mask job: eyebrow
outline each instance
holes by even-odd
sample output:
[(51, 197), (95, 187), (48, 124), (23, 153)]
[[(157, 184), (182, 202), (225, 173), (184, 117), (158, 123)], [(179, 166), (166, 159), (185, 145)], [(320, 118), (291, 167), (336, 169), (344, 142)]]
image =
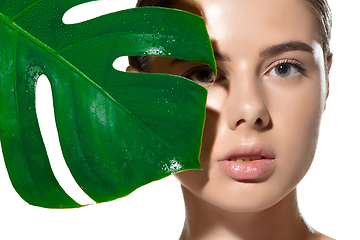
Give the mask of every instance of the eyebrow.
[(230, 58), (228, 56), (221, 54), (220, 54), (216, 52), (214, 52), (214, 53), (215, 60), (222, 61), (230, 61)]
[(303, 42), (297, 41), (290, 41), (292, 42), (288, 42), (271, 46), (265, 49), (260, 53), (260, 57), (265, 57), (270, 55), (274, 55), (282, 53), (289, 51), (304, 51), (308, 52), (313, 53), (313, 48), (307, 44)]

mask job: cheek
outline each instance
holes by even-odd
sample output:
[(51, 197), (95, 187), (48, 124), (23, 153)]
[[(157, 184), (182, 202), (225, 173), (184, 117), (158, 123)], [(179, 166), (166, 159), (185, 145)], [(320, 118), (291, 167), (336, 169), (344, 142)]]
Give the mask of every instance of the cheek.
[(279, 134), (274, 134), (275, 142), (280, 162), (280, 167), (281, 175), (286, 176), (291, 184), (296, 185), (304, 176), (308, 170), (312, 162), (315, 152), (318, 137), (320, 121), (324, 107), (324, 103), (321, 85), (309, 78), (308, 81), (297, 89), (281, 96), (277, 98), (273, 97), (273, 131)]

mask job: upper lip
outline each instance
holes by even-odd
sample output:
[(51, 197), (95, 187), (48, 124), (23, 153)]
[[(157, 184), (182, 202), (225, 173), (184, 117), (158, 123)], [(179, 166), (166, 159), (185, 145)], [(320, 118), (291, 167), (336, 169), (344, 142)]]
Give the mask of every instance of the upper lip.
[(224, 155), (219, 161), (227, 161), (233, 158), (237, 158), (255, 156), (260, 156), (264, 159), (275, 159), (275, 153), (268, 147), (264, 144), (260, 143), (243, 143), (231, 149), (227, 152)]

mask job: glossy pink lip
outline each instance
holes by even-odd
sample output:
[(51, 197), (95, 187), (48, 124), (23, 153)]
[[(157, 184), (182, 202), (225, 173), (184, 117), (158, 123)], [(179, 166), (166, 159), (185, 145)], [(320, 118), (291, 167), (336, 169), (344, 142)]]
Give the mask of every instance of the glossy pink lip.
[[(218, 161), (219, 167), (222, 172), (232, 178), (238, 180), (244, 180), (257, 179), (262, 177), (274, 171), (276, 167), (276, 160), (275, 155), (269, 148), (262, 144), (257, 143), (255, 144), (243, 144), (229, 151), (222, 159)], [(246, 157), (248, 156), (261, 156), (263, 159), (241, 162), (243, 161), (233, 161), (229, 159)]]

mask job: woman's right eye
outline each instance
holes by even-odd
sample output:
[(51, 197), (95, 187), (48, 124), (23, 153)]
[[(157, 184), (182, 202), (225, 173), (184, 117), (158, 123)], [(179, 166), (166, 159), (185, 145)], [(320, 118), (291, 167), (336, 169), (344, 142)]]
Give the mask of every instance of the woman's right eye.
[(206, 66), (199, 66), (194, 68), (193, 68), (184, 73), (182, 76), (200, 84), (213, 83), (215, 80), (215, 75), (213, 71), (210, 67)]

